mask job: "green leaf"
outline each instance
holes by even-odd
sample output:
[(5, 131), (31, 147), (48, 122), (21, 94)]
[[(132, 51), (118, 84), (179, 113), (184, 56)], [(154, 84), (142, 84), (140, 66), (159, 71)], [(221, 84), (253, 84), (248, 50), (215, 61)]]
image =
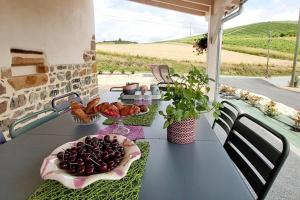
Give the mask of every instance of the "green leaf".
[(164, 130), (166, 128), (170, 125), (168, 121), (165, 121), (164, 125), (163, 126)]
[(174, 112), (174, 108), (170, 105), (168, 105), (166, 109), (166, 113), (169, 115), (173, 114)]

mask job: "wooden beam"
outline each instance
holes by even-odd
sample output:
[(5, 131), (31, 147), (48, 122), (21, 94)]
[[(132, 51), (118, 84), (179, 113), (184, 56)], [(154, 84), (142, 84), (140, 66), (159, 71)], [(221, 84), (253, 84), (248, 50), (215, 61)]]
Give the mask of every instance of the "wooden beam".
[(193, 3), (180, 0), (152, 0), (150, 1), (158, 2), (174, 6), (185, 8), (193, 10), (205, 12), (209, 12), (210, 8), (209, 6), (202, 5)]
[(212, 6), (214, 1), (215, 0), (180, 0), (183, 1), (188, 2), (196, 4), (208, 6)]
[(145, 4), (158, 7), (165, 8), (170, 10), (174, 10), (177, 11), (194, 15), (203, 16), (207, 15), (206, 14), (206, 12), (195, 10), (183, 7), (177, 6), (170, 4), (160, 2), (156, 1), (148, 0), (130, 0), (130, 1), (138, 3)]

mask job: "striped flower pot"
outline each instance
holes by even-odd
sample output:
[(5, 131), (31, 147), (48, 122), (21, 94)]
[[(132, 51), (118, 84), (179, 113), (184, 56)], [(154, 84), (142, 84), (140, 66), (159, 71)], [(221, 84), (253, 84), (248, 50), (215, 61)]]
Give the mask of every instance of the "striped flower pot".
[(195, 126), (196, 120), (194, 119), (189, 119), (179, 122), (175, 122), (170, 125), (167, 129), (167, 138), (169, 142), (177, 144), (186, 144), (191, 143), (195, 141), (195, 135), (196, 137), (195, 130)]

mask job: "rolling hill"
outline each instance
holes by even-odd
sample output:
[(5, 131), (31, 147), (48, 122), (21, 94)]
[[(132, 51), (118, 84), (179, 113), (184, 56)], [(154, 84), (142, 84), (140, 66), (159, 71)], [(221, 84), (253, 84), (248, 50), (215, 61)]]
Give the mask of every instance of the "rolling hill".
[[(271, 34), (271, 49), (270, 53), (271, 57), (275, 58), (288, 59), (292, 59), (295, 46), (295, 37), (297, 33), (297, 23), (293, 21), (276, 21), (272, 22), (264, 22), (246, 25), (232, 28), (224, 30), (223, 35), (223, 49), (239, 52), (262, 56), (266, 56), (266, 49), (268, 49), (268, 42), (269, 34)], [(170, 42), (175, 42), (192, 44), (195, 38), (201, 37), (202, 35), (195, 36), (174, 40)]]

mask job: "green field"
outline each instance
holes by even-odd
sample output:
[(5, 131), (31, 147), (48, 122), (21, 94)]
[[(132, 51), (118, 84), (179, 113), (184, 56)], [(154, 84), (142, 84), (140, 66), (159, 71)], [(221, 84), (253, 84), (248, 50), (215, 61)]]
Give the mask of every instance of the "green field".
[[(171, 67), (172, 72), (181, 73), (185, 73), (192, 69), (194, 66), (199, 67), (205, 69), (205, 63), (201, 62), (183, 61), (178, 61), (167, 59), (161, 59), (153, 57), (139, 56), (135, 56), (124, 54), (110, 53), (101, 51), (97, 51), (97, 67), (99, 73), (125, 73), (127, 74), (141, 72), (150, 72), (149, 64), (166, 64)], [(264, 76), (265, 70), (265, 65), (237, 64), (222, 64), (221, 70), (221, 74), (226, 75), (254, 76)], [(291, 67), (281, 66), (271, 66), (270, 69), (272, 76), (281, 75), (291, 75)], [(298, 74), (300, 71), (298, 68)]]
[[(241, 26), (224, 30), (223, 35), (223, 49), (239, 52), (262, 56), (267, 56), (268, 42), (269, 33), (271, 30), (271, 49), (270, 56), (274, 58), (288, 59), (289, 60), (293, 58), (293, 54), (295, 46), (295, 38), (297, 31), (297, 26), (296, 22), (290, 21), (286, 21), (282, 22), (278, 21), (279, 22), (265, 22)], [(196, 36), (174, 40), (172, 41), (176, 42), (192, 44), (195, 38), (201, 37), (201, 35)]]

